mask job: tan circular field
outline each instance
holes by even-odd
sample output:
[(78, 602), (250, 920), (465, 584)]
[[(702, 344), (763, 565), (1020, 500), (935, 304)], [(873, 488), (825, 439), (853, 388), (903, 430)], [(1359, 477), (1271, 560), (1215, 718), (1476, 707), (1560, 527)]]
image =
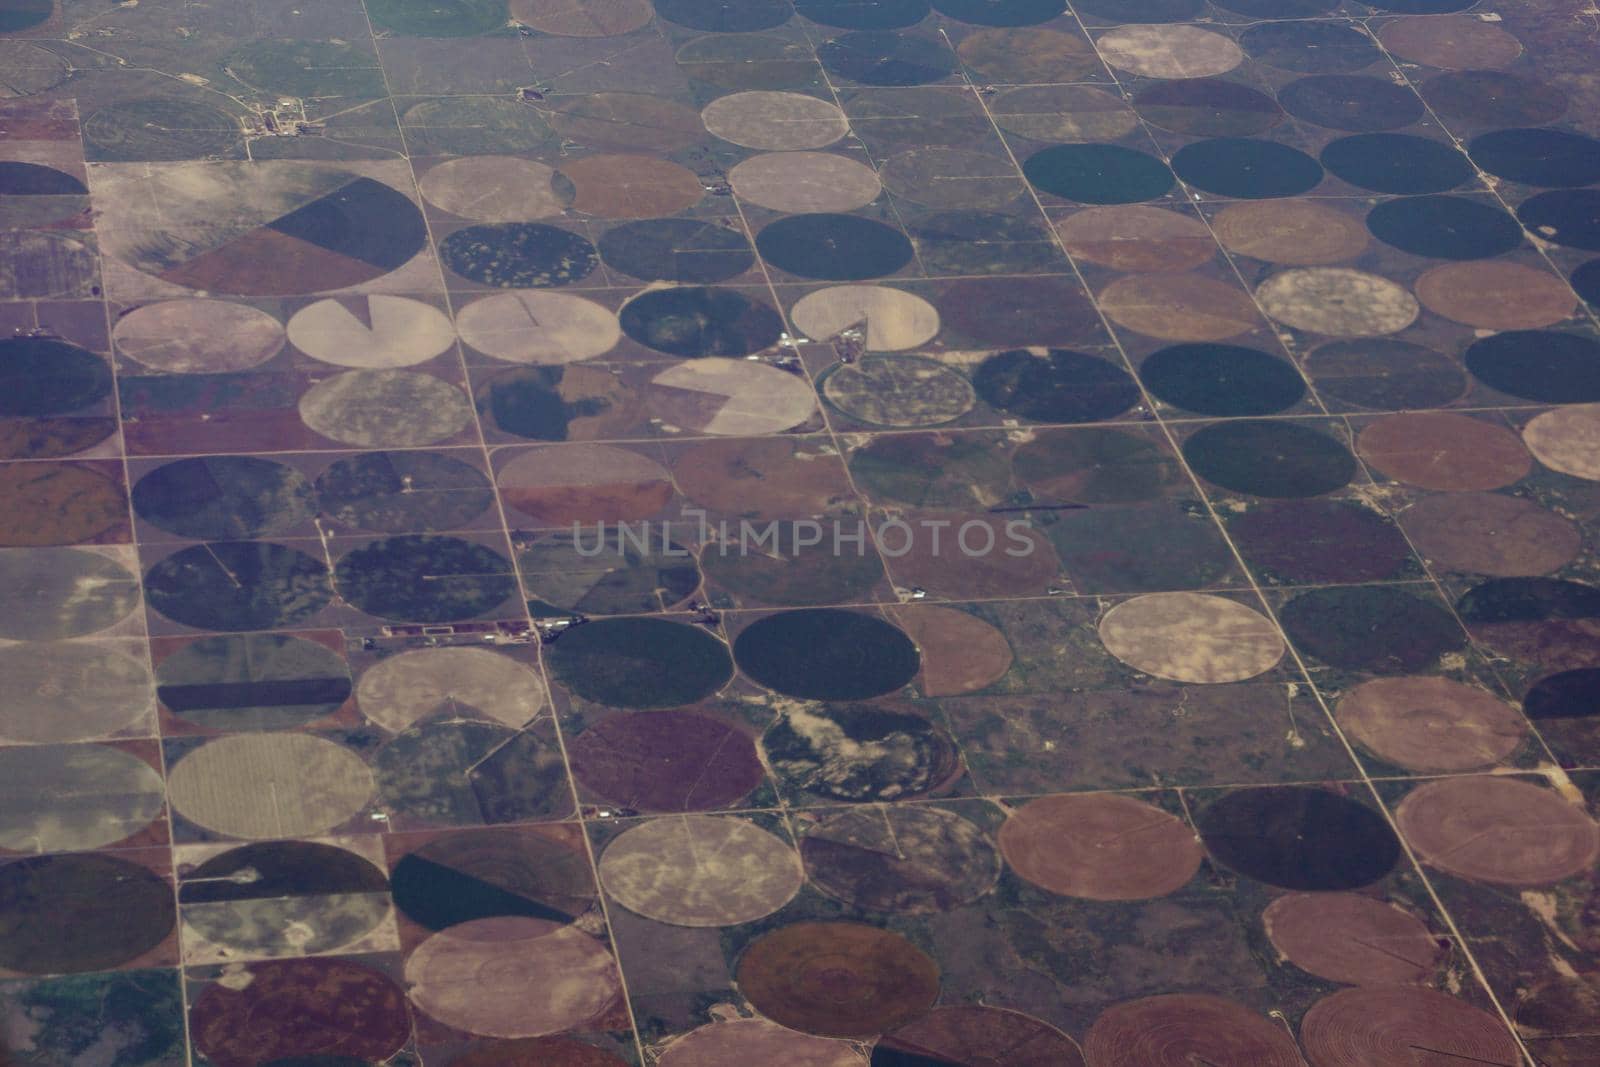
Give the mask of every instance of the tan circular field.
[(301, 352), (324, 363), (351, 368), (372, 369), (407, 367), (425, 362), (451, 350), (457, 334), (447, 315), (432, 304), (404, 297), (375, 294), (369, 296), (318, 300), (295, 313), (288, 321), (287, 338)]
[(1258, 286), (1255, 296), (1267, 314), (1285, 324), (1304, 331), (1332, 336), (1376, 336), (1398, 332), (1413, 323), (1421, 312), (1418, 302), (1403, 286), (1377, 275), (1347, 268), (1298, 268), (1279, 273)]
[(1238, 681), (1264, 673), (1278, 663), (1286, 647), (1274, 623), (1254, 609), (1222, 597), (1194, 593), (1176, 592), (1144, 595), (1122, 603), (1108, 611), (1099, 624), (1099, 634), (1108, 651), (1133, 668), (1160, 677), (1184, 682), (1215, 683)]
[(245, 370), (268, 361), (282, 349), (285, 342), (284, 326), (273, 315), (252, 306), (208, 299), (177, 299), (142, 305), (122, 315), (113, 329), (113, 342), (118, 352), (152, 369), (174, 373), (217, 373)]
[(790, 310), (790, 317), (796, 328), (814, 340), (828, 340), (853, 327), (865, 327), (867, 349), (874, 351), (894, 351), (911, 349), (932, 340), (940, 330), (940, 316), (935, 306), (916, 294), (886, 286), (868, 284), (831, 286), (813, 291), (800, 298)]
[(461, 218), (487, 222), (522, 221), (559, 215), (566, 209), (567, 199), (554, 185), (555, 170), (545, 164), (510, 156), (472, 156), (436, 164), (422, 175), (418, 182), (419, 190), (429, 203)]
[(1600, 404), (1569, 405), (1543, 413), (1530, 420), (1523, 430), (1523, 440), (1535, 457), (1550, 469), (1588, 480), (1600, 480)]
[(510, 656), (488, 650), (466, 647), (442, 647), (411, 650), (380, 661), (362, 673), (355, 693), (363, 715), (395, 734), (439, 710), (447, 717), (482, 717), (516, 728), (525, 725), (546, 707), (548, 695), (538, 673)]
[(877, 174), (872, 167), (859, 160), (830, 152), (794, 151), (765, 153), (747, 158), (728, 170), (728, 180), (737, 195), (745, 201), (785, 213), (848, 212), (877, 200), (882, 188)]
[(366, 806), (375, 790), (372, 772), (356, 753), (332, 741), (301, 733), (250, 733), (223, 737), (208, 742), (177, 760), (168, 770), (168, 797), (175, 811), (202, 827), (230, 836), (254, 839), (309, 837), (320, 835), (348, 821)]
[(784, 907), (805, 883), (799, 856), (789, 844), (747, 820), (729, 817), (686, 815), (661, 817), (630, 828), (607, 845), (597, 865), (601, 882), (616, 900), (631, 911), (660, 922), (689, 927), (722, 927), (755, 921)]
[(1187, 25), (1130, 25), (1114, 29), (1100, 35), (1095, 44), (1106, 62), (1120, 70), (1147, 77), (1170, 79), (1191, 79), (1225, 74), (1243, 62), (1244, 54), (1237, 44), (1223, 34)]
[(474, 350), (509, 363), (549, 365), (575, 362), (603, 355), (620, 343), (622, 332), (615, 312), (594, 301), (573, 294), (538, 291), (493, 294), (468, 303), (457, 312), (457, 326), (462, 340)]
[(431, 936), (412, 953), (405, 966), (410, 998), (421, 1011), (441, 1022), (473, 1034), (505, 1038), (534, 1037), (575, 1029), (597, 1018), (618, 1002), (622, 987), (614, 958), (600, 941), (576, 927), (520, 916), (502, 916), (459, 923)]
[(701, 113), (706, 129), (724, 140), (746, 147), (772, 151), (814, 149), (827, 146), (843, 138), (849, 130), (848, 118), (837, 106), (825, 100), (801, 93), (774, 91), (749, 91), (722, 97), (708, 104)]
[(351, 370), (316, 384), (302, 396), (298, 407), (303, 423), (329, 440), (364, 448), (399, 448), (435, 444), (468, 428), (473, 418), (472, 403), (462, 390), (432, 375), (402, 370)]

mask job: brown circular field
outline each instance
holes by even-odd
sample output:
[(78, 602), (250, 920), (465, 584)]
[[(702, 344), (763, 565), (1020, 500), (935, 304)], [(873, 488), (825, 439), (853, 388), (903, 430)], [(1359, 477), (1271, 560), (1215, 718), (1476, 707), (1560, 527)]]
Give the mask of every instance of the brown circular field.
[(1543, 413), (1530, 420), (1523, 430), (1523, 439), (1529, 450), (1548, 468), (1588, 480), (1600, 480), (1600, 404), (1585, 404), (1562, 407)]
[(1499, 26), (1468, 14), (1407, 17), (1384, 24), (1377, 32), (1378, 39), (1388, 51), (1405, 60), (1447, 70), (1475, 70), (1501, 68), (1510, 65), (1524, 51), (1517, 38)]
[(1341, 990), (1315, 1003), (1301, 1021), (1301, 1040), (1313, 1067), (1417, 1067), (1420, 1049), (1429, 1050), (1428, 1060), (1442, 1064), (1465, 1063), (1515, 1067), (1523, 1063), (1516, 1042), (1498, 1018), (1444, 993), (1417, 987), (1389, 986)]
[[(867, 555), (865, 536), (859, 551), (852, 551), (841, 539), (841, 551), (833, 552), (826, 533), (812, 546), (802, 548), (816, 532), (802, 522), (778, 522), (774, 528), (778, 548), (766, 540), (760, 548), (755, 542), (761, 537), (759, 525), (745, 534), (732, 524), (724, 541), (719, 527), (715, 540), (704, 547), (698, 560), (703, 574), (712, 585), (737, 595), (745, 605), (758, 604), (792, 606), (852, 603), (873, 599), (885, 572), (876, 554)], [(849, 534), (847, 526), (841, 528), (841, 538)]]
[(1357, 451), (1368, 464), (1387, 477), (1422, 488), (1446, 491), (1481, 491), (1507, 486), (1527, 475), (1533, 466), (1530, 455), (1517, 435), (1505, 427), (1464, 415), (1441, 412), (1411, 412), (1387, 416), (1369, 424), (1357, 435)]
[(1356, 258), (1368, 245), (1368, 230), (1358, 218), (1311, 201), (1287, 199), (1237, 202), (1224, 208), (1211, 220), (1217, 239), (1232, 252), (1271, 263), (1299, 266), (1323, 266)]
[(1386, 761), (1405, 769), (1425, 773), (1456, 772), (1482, 768), (1500, 762), (1517, 749), (1526, 735), (1527, 726), (1519, 710), (1482, 689), (1439, 677), (1380, 678), (1363, 683), (1340, 698), (1335, 715), (1341, 727), (1364, 747)]
[(704, 139), (705, 129), (698, 113), (686, 105), (650, 95), (613, 92), (600, 92), (576, 96), (546, 116), (552, 128), (569, 140), (602, 150), (670, 153), (690, 146)]
[(1103, 69), (1093, 47), (1081, 36), (1052, 29), (1031, 26), (1019, 28), (992, 28), (980, 29), (963, 37), (957, 49), (962, 61), (984, 76), (993, 80), (1024, 84), (1073, 82)]
[(1244, 1067), (1304, 1067), (1293, 1039), (1280, 1026), (1235, 1001), (1204, 994), (1172, 994), (1120, 1003), (1102, 1013), (1088, 1032), (1083, 1046), (1088, 1062), (1096, 1067)]
[(951, 1067), (1085, 1067), (1083, 1052), (1072, 1038), (1039, 1019), (1020, 1012), (992, 1007), (963, 1005), (939, 1007), (919, 1019), (882, 1037), (874, 1049), (891, 1055), (887, 1062)]
[(987, 78), (1023, 84), (1050, 84), (1072, 82), (1103, 69), (1093, 47), (1081, 36), (1052, 29), (1029, 26), (1021, 28), (992, 28), (980, 29), (962, 38), (957, 50), (962, 61)]
[[(1020, 525), (1008, 531), (1004, 516), (924, 511), (907, 518), (914, 530), (909, 536), (902, 528), (890, 527), (878, 541), (890, 572), (899, 584), (920, 587), (935, 595), (952, 599), (969, 599), (996, 596), (1041, 594), (1060, 578), (1061, 564), (1052, 543), (1036, 528)], [(944, 523), (936, 546), (931, 527), (916, 527), (920, 523)], [(962, 536), (971, 554), (961, 549)], [(991, 534), (994, 545), (986, 550)]]
[(1600, 854), (1600, 829), (1584, 810), (1562, 799), (1559, 794), (1522, 780), (1496, 777), (1468, 777), (1434, 781), (1414, 789), (1397, 808), (1396, 824), (1421, 858), (1431, 866), (1466, 879), (1510, 886), (1533, 886), (1554, 883), (1590, 870)]
[(673, 474), (682, 492), (694, 502), (716, 512), (745, 516), (801, 517), (819, 514), (850, 497), (849, 484), (841, 460), (823, 451), (820, 443), (775, 438), (710, 441), (698, 444), (681, 453), (673, 464)]
[(515, 729), (525, 725), (546, 706), (548, 696), (542, 680), (529, 666), (511, 657), (482, 648), (445, 647), (416, 649), (391, 656), (371, 666), (362, 674), (356, 692), (362, 714), (392, 733), (400, 733), (438, 710), (446, 708), (451, 717), (483, 716)]
[(760, 1018), (741, 1018), (714, 1022), (670, 1040), (661, 1051), (656, 1067), (750, 1067), (754, 1064), (782, 1064), (786, 1067), (867, 1067), (867, 1059), (850, 1044), (840, 1040), (803, 1034)]
[(584, 730), (567, 743), (572, 774), (581, 785), (613, 803), (643, 811), (676, 812), (725, 809), (735, 804), (761, 783), (765, 773), (751, 737), (716, 718), (687, 711), (646, 711), (611, 716)]
[(1449, 941), (1433, 934), (1421, 919), (1393, 904), (1355, 893), (1290, 893), (1270, 903), (1262, 918), (1268, 936), (1279, 953), (1300, 969), (1330, 981), (1354, 985), (1388, 985), (1427, 982), (1447, 958)]
[(1554, 671), (1588, 668), (1600, 663), (1600, 620), (1589, 618), (1572, 619), (1546, 619), (1522, 621), (1469, 623), (1468, 630), (1474, 639), (1495, 652), (1510, 659), (1531, 662)]
[(931, 605), (913, 604), (890, 608), (891, 614), (920, 650), (922, 665), (918, 686), (925, 697), (951, 696), (982, 690), (1005, 675), (1013, 662), (1014, 654), (1004, 634), (992, 625), (964, 611)]
[(1248, 562), (1282, 580), (1296, 583), (1335, 584), (1391, 580), (1401, 575), (1413, 557), (1402, 530), (1378, 512), (1352, 501), (1311, 498), (1268, 501), (1228, 519), (1228, 532)]
[(82, 452), (109, 437), (118, 428), (116, 419), (104, 416), (72, 417), (45, 417), (0, 418), (0, 459), (45, 459), (67, 456)]
[(509, 6), (512, 17), (524, 25), (541, 32), (559, 36), (589, 38), (622, 35), (644, 27), (654, 15), (654, 9), (648, 0), (511, 0)]
[(945, 326), (972, 346), (1001, 348), (1034, 345), (1070, 345), (1104, 335), (1096, 309), (1077, 284), (1054, 278), (974, 278), (955, 281), (945, 288), (936, 302)]
[(760, 1013), (779, 1024), (808, 1033), (864, 1040), (906, 1024), (930, 1008), (940, 992), (940, 971), (936, 963), (904, 937), (886, 930), (850, 922), (807, 922), (788, 925), (760, 937), (747, 947), (737, 963), (736, 981), (741, 992)]
[(1127, 25), (1100, 34), (1096, 46), (1107, 63), (1121, 70), (1146, 77), (1170, 79), (1191, 79), (1224, 74), (1240, 65), (1245, 55), (1232, 39), (1224, 34), (1186, 25)]
[(1204, 853), (1195, 834), (1180, 818), (1131, 797), (1112, 794), (1067, 794), (1035, 799), (1017, 810), (1000, 829), (999, 842), (1003, 856), (1020, 877), (1055, 894), (1098, 900), (1139, 900), (1169, 895), (1187, 884), (1199, 868)]
[(785, 906), (805, 884), (800, 859), (788, 843), (745, 819), (687, 815), (653, 819), (630, 828), (607, 845), (597, 867), (601, 881), (610, 894), (627, 909), (648, 918), (678, 926), (705, 927), (732, 926), (761, 919)]
[(522, 452), (499, 469), (497, 480), (504, 503), (543, 526), (558, 527), (577, 523), (624, 522), (648, 518), (659, 512), (675, 495), (670, 473), (660, 464), (639, 453), (601, 445), (581, 444)]
[(1103, 616), (1098, 631), (1106, 649), (1129, 666), (1155, 676), (1183, 682), (1214, 683), (1239, 681), (1264, 673), (1278, 663), (1286, 646), (1272, 621), (1248, 606), (1221, 597), (1194, 593), (1175, 592), (1143, 595), (1117, 605)]
[(1186, 480), (1173, 457), (1149, 437), (1116, 429), (1088, 428), (1065, 431), (1044, 431), (1017, 449), (1012, 462), (1017, 478), (1048, 501), (1051, 497), (1085, 503), (1126, 503), (1159, 497)]
[(128, 521), (128, 499), (114, 478), (93, 468), (69, 463), (14, 464), (0, 469), (0, 544), (8, 547), (66, 545), (90, 541)]
[(1116, 141), (1138, 127), (1138, 116), (1119, 96), (1100, 88), (1082, 85), (1033, 85), (1008, 90), (993, 98), (989, 106), (996, 124), (1006, 131), (1044, 142), (1083, 142)]
[(1056, 221), (1056, 229), (1067, 252), (1077, 258), (1126, 272), (1165, 272), (1184, 271), (1210, 261), (1216, 253), (1215, 241), (1203, 222), (1193, 214), (1140, 205), (1119, 205), (1084, 209)]
[(185, 755), (169, 768), (167, 792), (173, 810), (201, 827), (238, 838), (263, 839), (318, 836), (348, 821), (365, 807), (376, 789), (372, 772), (356, 753), (334, 742), (311, 735), (285, 732), (236, 734), (212, 740)]
[(1149, 336), (1178, 341), (1216, 341), (1238, 336), (1261, 325), (1260, 317), (1248, 293), (1236, 285), (1199, 274), (1141, 275), (1118, 279), (1100, 291), (1099, 302), (1106, 315), (1122, 326)]
[(847, 212), (871, 203), (882, 192), (879, 177), (872, 167), (854, 158), (829, 152), (810, 151), (766, 153), (750, 157), (728, 170), (728, 181), (741, 199), (777, 211), (788, 213)]
[(273, 315), (248, 305), (208, 299), (177, 299), (139, 306), (120, 317), (112, 331), (116, 351), (152, 369), (174, 373), (206, 373), (244, 370), (265, 363), (282, 350), (286, 339), (283, 325)]
[(560, 172), (573, 184), (572, 210), (607, 219), (630, 219), (669, 216), (690, 208), (703, 198), (705, 191), (699, 175), (683, 166), (651, 155), (631, 154), (604, 154), (586, 157), (564, 164)]
[(1436, 565), (1449, 570), (1502, 577), (1543, 575), (1556, 571), (1577, 557), (1582, 550), (1584, 536), (1578, 526), (1565, 517), (1526, 498), (1493, 493), (1454, 493), (1427, 497), (1400, 513), (1398, 520), (1419, 552)]
[(606, 1013), (621, 997), (621, 986), (615, 962), (604, 944), (578, 928), (535, 918), (504, 916), (463, 922), (431, 936), (413, 951), (404, 968), (412, 1002), (431, 1018), (469, 1033), (495, 1037), (536, 1037), (577, 1028)]
[(987, 834), (977, 825), (950, 811), (918, 805), (848, 809), (826, 816), (805, 831), (800, 849), (809, 881), (823, 893), (853, 907), (869, 911), (923, 913), (950, 910), (970, 903), (991, 891), (1000, 874), (1000, 858)]
[(1430, 310), (1453, 321), (1482, 329), (1499, 330), (1536, 329), (1564, 321), (1577, 310), (1577, 301), (1565, 280), (1549, 271), (1501, 261), (1469, 261), (1442, 265), (1428, 270), (1415, 281), (1417, 299)]
[(339, 959), (303, 959), (247, 964), (241, 973), (216, 981), (202, 991), (190, 1011), (189, 1030), (195, 1049), (218, 1067), (253, 1067), (276, 1060), (321, 1056), (379, 1062), (389, 1059), (411, 1038), (411, 1023), (403, 990), (393, 979), (369, 967)]
[(1332, 336), (1377, 336), (1401, 331), (1417, 319), (1420, 309), (1416, 299), (1403, 286), (1375, 274), (1344, 268), (1295, 268), (1272, 276), (1256, 288), (1256, 297), (1267, 314), (1292, 328)]
[(555, 171), (545, 164), (510, 156), (474, 156), (438, 163), (419, 178), (418, 187), (427, 201), (449, 213), (463, 218), (487, 222), (513, 222), (561, 215), (567, 206), (569, 197), (554, 184)]

